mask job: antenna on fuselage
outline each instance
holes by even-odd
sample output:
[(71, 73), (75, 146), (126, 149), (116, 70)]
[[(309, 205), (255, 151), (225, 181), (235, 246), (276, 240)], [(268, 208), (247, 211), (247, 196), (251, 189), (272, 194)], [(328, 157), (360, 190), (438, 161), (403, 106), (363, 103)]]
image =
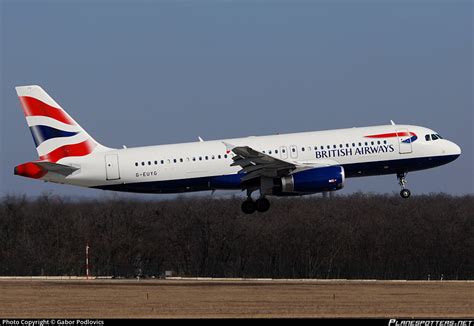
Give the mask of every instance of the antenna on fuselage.
[(204, 142), (204, 141), (199, 135), (198, 138), (200, 142)]
[(392, 120), (390, 120), (391, 124), (392, 125), (396, 125), (394, 121)]

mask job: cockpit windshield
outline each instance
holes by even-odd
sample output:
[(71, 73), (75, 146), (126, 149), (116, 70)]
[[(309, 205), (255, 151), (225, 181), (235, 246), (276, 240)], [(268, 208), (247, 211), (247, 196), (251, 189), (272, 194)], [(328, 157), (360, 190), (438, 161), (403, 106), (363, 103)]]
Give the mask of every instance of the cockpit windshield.
[(440, 139), (443, 139), (443, 137), (442, 137), (438, 134), (429, 134), (425, 135), (425, 140), (428, 141), (434, 140), (433, 141)]

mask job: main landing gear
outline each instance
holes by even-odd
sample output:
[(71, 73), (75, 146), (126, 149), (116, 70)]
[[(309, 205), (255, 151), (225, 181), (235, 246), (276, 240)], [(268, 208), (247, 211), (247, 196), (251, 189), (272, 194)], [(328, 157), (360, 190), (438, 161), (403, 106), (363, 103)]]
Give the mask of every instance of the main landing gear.
[(407, 184), (406, 177), (407, 173), (403, 172), (405, 173), (399, 173), (398, 172), (397, 177), (399, 181), (399, 185), (400, 185), (402, 189), (400, 192), (400, 196), (405, 199), (409, 198), (411, 194), (410, 190), (406, 188), (405, 189), (406, 182)]
[(246, 214), (252, 214), (256, 211), (261, 212), (267, 212), (270, 207), (270, 203), (268, 199), (262, 196), (258, 199), (254, 201), (251, 196), (251, 192), (248, 192), (247, 196), (248, 196), (247, 200), (244, 201), (241, 206), (242, 212)]

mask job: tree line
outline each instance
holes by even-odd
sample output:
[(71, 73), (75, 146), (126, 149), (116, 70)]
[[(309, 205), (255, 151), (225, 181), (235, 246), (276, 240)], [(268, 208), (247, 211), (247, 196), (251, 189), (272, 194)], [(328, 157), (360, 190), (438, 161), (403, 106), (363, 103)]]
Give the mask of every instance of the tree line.
[(45, 195), (33, 200), (23, 196), (6, 196), (0, 200), (0, 275), (85, 275), (85, 245), (90, 244), (90, 274), (100, 276), (133, 277), (139, 274), (144, 277), (161, 276), (168, 270), (180, 276), (290, 278), (401, 279), (474, 279), (474, 195), (457, 197), (440, 194), (414, 196), (406, 201), (395, 195), (375, 195), (355, 194), (327, 198), (313, 196), (297, 198), (273, 198), (270, 212), (243, 216), (240, 210), (241, 198), (184, 197), (171, 200), (150, 201), (125, 199), (89, 200), (71, 200), (55, 196)]

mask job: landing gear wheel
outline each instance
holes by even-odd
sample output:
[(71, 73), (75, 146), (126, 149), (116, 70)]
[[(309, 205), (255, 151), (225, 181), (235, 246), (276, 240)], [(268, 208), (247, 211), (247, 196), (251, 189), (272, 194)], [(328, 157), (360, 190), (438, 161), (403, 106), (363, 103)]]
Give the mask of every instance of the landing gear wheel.
[(410, 190), (406, 189), (402, 189), (400, 192), (400, 196), (405, 199), (410, 197), (411, 193)]
[(270, 204), (269, 200), (264, 197), (260, 197), (255, 203), (256, 205), (256, 210), (259, 212), (266, 212), (270, 208)]
[(406, 182), (406, 177), (407, 173), (405, 172), (401, 173), (397, 173), (397, 177), (399, 181), (399, 185), (400, 185), (402, 189), (400, 192), (400, 196), (405, 199), (409, 198), (411, 194), (410, 190), (409, 190), (405, 188), (407, 181)]
[(252, 214), (256, 211), (257, 207), (255, 202), (251, 199), (248, 199), (242, 203), (241, 208), (242, 212), (246, 214)]

